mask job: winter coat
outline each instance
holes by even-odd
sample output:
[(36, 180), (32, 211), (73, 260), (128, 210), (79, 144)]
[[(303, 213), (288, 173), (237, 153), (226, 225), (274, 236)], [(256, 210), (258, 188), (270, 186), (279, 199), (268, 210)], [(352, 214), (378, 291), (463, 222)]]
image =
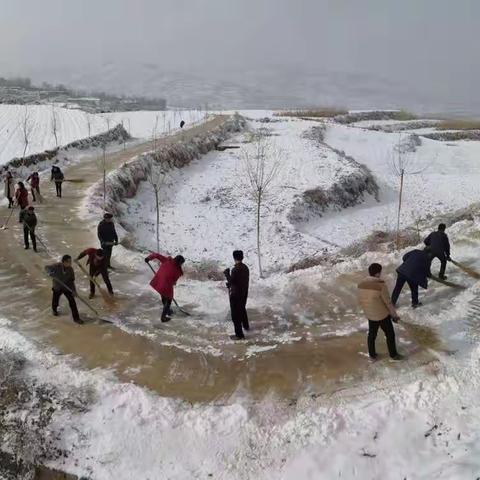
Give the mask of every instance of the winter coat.
[(87, 265), (90, 265), (90, 269), (95, 272), (107, 271), (107, 259), (105, 256), (101, 259), (96, 257), (96, 253), (97, 249), (95, 248), (87, 248), (79, 254), (78, 259), (88, 256)]
[(102, 220), (99, 224), (97, 228), (97, 232), (98, 238), (101, 244), (118, 242), (118, 237), (116, 231), (115, 226), (113, 222), (107, 222), (106, 220)]
[(23, 210), (21, 213), (20, 217), (21, 221), (27, 225), (30, 230), (34, 231), (37, 224), (37, 219), (36, 214), (32, 211), (27, 210)]
[(446, 257), (450, 257), (450, 245), (448, 236), (445, 232), (441, 231), (435, 231), (428, 235), (428, 236), (424, 241), (425, 245), (430, 247), (431, 251), (434, 256), (438, 255), (441, 256), (445, 255)]
[(32, 174), (27, 178), (27, 182), (30, 182), (31, 187), (34, 188), (34, 189), (39, 187), (40, 179), (38, 174)]
[(369, 277), (357, 285), (358, 291), (358, 300), (368, 320), (375, 321), (381, 321), (388, 317), (393, 309), (388, 289), (385, 283), (382, 279), (374, 277)]
[(246, 303), (248, 295), (249, 285), (249, 270), (247, 266), (243, 263), (237, 263), (232, 269), (229, 277), (228, 282), (230, 297), (233, 300), (243, 301)]
[(64, 175), (60, 168), (55, 166), (52, 166), (51, 173), (51, 180), (55, 180), (54, 181), (59, 183), (63, 182), (64, 178)]
[(52, 277), (52, 286), (53, 290), (58, 291), (62, 291), (66, 290), (65, 286), (73, 292), (76, 292), (74, 271), (72, 267), (64, 267), (62, 262), (54, 264), (45, 266), (45, 270), (50, 277)]
[(13, 198), (14, 196), (14, 181), (12, 176), (7, 173), (4, 177), (4, 192), (5, 198)]
[(27, 207), (29, 203), (28, 198), (28, 191), (26, 188), (20, 189), (19, 187), (15, 193), (15, 198), (17, 202), (21, 209), (23, 209)]
[(174, 287), (177, 281), (183, 274), (182, 268), (174, 261), (172, 257), (166, 257), (156, 253), (152, 253), (145, 259), (150, 261), (154, 259), (158, 260), (161, 264), (150, 284), (151, 287), (164, 297), (170, 300), (174, 298)]
[(428, 287), (428, 280), (427, 276), (429, 272), (429, 256), (427, 251), (415, 249), (404, 255), (403, 260), (403, 264), (398, 267), (396, 271), (405, 277), (411, 282), (420, 286), (425, 289)]

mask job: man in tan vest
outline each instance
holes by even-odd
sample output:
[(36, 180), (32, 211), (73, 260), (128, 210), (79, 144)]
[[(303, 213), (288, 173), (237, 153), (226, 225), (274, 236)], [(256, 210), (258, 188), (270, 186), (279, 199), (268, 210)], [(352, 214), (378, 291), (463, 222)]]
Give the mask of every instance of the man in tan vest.
[(395, 338), (395, 334), (392, 322), (398, 323), (399, 317), (391, 301), (389, 292), (385, 283), (381, 278), (382, 267), (379, 263), (374, 263), (369, 266), (369, 277), (358, 284), (358, 294), (359, 302), (369, 322), (368, 341), (368, 349), (370, 358), (374, 360), (377, 356), (375, 348), (375, 342), (379, 328), (382, 329), (386, 337), (387, 345), (390, 357), (394, 360), (401, 360), (403, 357), (397, 353)]

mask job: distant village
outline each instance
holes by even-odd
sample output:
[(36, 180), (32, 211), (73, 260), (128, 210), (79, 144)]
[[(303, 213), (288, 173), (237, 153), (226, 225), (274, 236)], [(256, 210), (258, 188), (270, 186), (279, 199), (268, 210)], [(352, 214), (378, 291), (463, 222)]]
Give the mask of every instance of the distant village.
[(55, 85), (44, 82), (39, 86), (33, 85), (30, 78), (21, 77), (11, 78), (0, 78), (0, 104), (56, 104), (61, 107), (68, 108), (77, 108), (92, 113), (100, 113), (120, 111), (150, 110), (154, 111), (166, 109), (166, 100), (162, 98), (151, 98), (131, 96), (117, 96), (101, 92), (89, 92), (71, 89), (61, 84)]

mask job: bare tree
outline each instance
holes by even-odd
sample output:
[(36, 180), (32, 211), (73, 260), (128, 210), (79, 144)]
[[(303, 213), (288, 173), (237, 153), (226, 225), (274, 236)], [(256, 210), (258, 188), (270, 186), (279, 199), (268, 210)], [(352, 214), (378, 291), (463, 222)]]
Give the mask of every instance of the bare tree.
[(22, 164), (24, 167), (25, 161), (25, 156), (30, 142), (31, 134), (33, 130), (33, 123), (31, 120), (28, 105), (25, 105), (23, 115), (21, 121), (21, 125), (22, 133), (24, 148), (22, 156), (23, 160)]
[(260, 131), (254, 135), (253, 148), (253, 153), (246, 150), (243, 151), (244, 163), (244, 170), (245, 186), (255, 204), (255, 213), (258, 263), (260, 279), (263, 275), (261, 256), (261, 226), (262, 210), (265, 199), (273, 196), (273, 189), (275, 180), (279, 173), (280, 167), (281, 152), (269, 139), (264, 132)]
[(87, 125), (88, 133), (88, 137), (91, 137), (91, 121), (90, 114), (87, 112), (85, 112), (85, 116)]
[(156, 213), (156, 241), (157, 251), (161, 250), (160, 249), (160, 235), (159, 231), (160, 221), (160, 204), (159, 193), (161, 188), (165, 182), (166, 174), (163, 168), (159, 165), (152, 159), (150, 165), (149, 173), (147, 175), (147, 180), (150, 184), (154, 192), (155, 203)]
[(157, 115), (156, 114), (154, 126), (152, 130), (152, 148), (155, 152), (156, 148), (156, 137), (158, 128), (158, 124), (159, 116)]
[(52, 133), (54, 136), (56, 144), (56, 147), (58, 147), (58, 120), (56, 111), (54, 105), (52, 105), (51, 119), (51, 123)]
[(396, 246), (398, 250), (400, 247), (400, 227), (403, 196), (404, 183), (406, 175), (416, 175), (422, 173), (427, 167), (416, 169), (412, 163), (414, 158), (412, 154), (416, 151), (417, 146), (421, 145), (421, 141), (418, 136), (412, 135), (403, 138), (399, 134), (399, 141), (392, 154), (391, 161), (391, 166), (395, 175), (399, 177), (399, 193), (397, 219), (396, 238)]

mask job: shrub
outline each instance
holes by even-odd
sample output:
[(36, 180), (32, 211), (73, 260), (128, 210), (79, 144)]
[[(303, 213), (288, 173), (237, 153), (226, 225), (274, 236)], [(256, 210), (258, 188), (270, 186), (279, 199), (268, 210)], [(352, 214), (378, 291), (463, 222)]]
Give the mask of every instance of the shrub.
[(285, 111), (279, 112), (274, 115), (279, 116), (286, 117), (307, 118), (330, 118), (334, 117), (338, 115), (343, 115), (348, 113), (348, 111), (344, 109), (331, 107), (324, 108), (319, 108), (300, 110), (295, 110)]

